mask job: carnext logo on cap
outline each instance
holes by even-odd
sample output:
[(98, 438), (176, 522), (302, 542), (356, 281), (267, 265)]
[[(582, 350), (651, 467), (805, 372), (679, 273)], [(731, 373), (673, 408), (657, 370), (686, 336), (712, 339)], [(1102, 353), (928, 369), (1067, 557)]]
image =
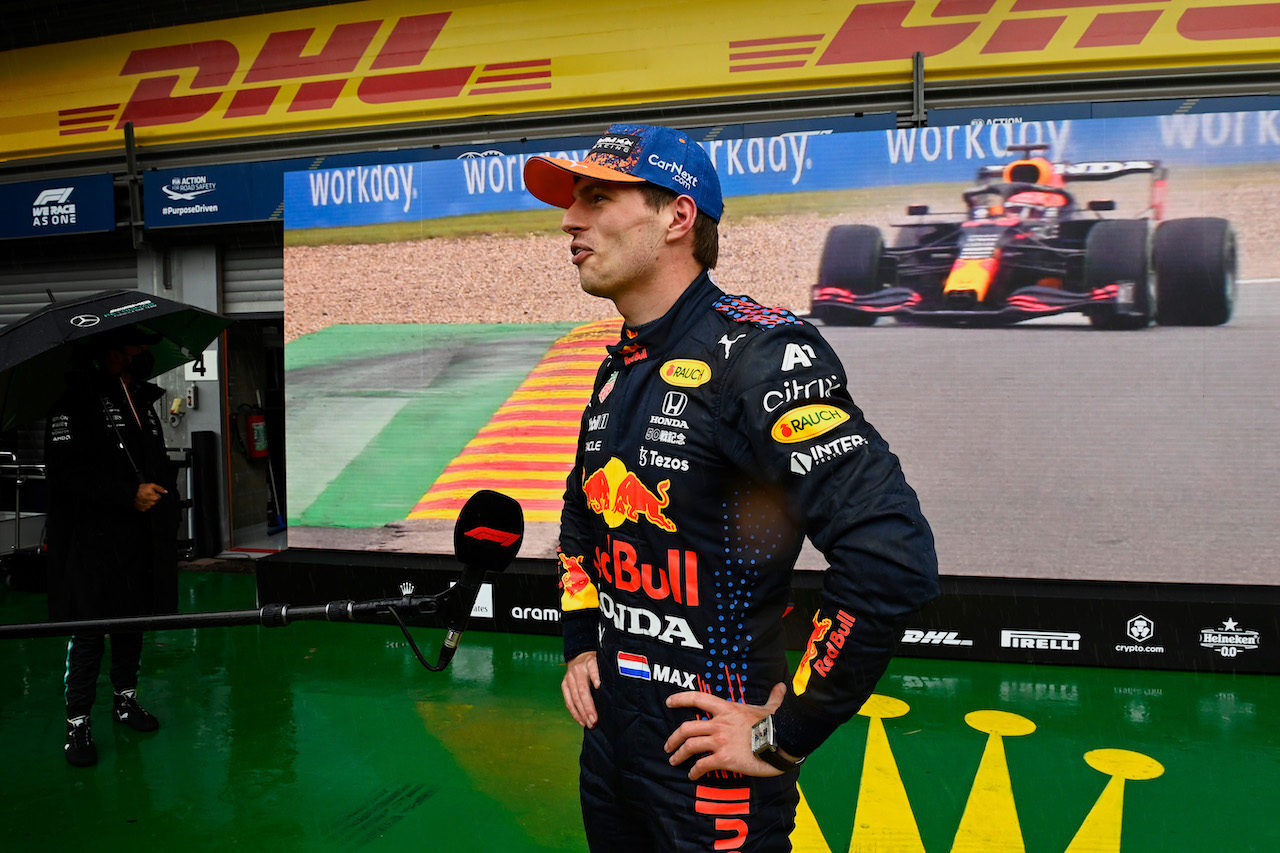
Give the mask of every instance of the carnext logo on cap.
[(671, 173), (676, 182), (687, 189), (694, 189), (698, 183), (697, 177), (687, 171), (679, 164), (662, 160), (658, 155), (654, 154), (648, 157), (649, 164), (657, 168)]

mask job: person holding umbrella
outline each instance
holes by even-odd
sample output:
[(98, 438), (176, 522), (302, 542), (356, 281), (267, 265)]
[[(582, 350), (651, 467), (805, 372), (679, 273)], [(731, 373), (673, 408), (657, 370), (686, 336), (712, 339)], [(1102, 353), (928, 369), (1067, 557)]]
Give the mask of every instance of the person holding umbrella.
[[(47, 564), (49, 616), (53, 621), (97, 619), (177, 612), (177, 536), (179, 512), (175, 467), (168, 457), (160, 422), (153, 405), (164, 391), (148, 381), (155, 363), (149, 349), (161, 336), (128, 324), (79, 342), (65, 392), (50, 408), (46, 429), (46, 470), (50, 493), (47, 520)], [(89, 723), (107, 638), (99, 634), (75, 635), (69, 642), (65, 680), (67, 722), (66, 761), (75, 766), (92, 766), (99, 759)], [(109, 674), (114, 690), (113, 719), (140, 732), (158, 729), (158, 720), (140, 705), (136, 697), (143, 641), (141, 632), (112, 632)]]
[[(152, 406), (163, 390), (146, 380), (201, 358), (204, 351), (233, 321), (214, 312), (141, 291), (116, 289), (64, 301), (54, 301), (0, 329), (0, 431), (46, 417), (46, 479), (49, 490), (46, 567), (50, 618), (59, 621), (153, 615), (177, 612), (177, 535), (179, 512), (175, 468), (168, 458), (160, 420)], [(72, 765), (89, 766), (98, 761), (89, 723), (105, 642), (102, 635), (75, 635), (69, 645), (65, 681), (68, 724), (65, 756)], [(113, 718), (139, 731), (155, 731), (159, 721), (139, 705), (136, 697), (142, 640), (141, 633), (113, 632), (110, 674), (116, 693)]]

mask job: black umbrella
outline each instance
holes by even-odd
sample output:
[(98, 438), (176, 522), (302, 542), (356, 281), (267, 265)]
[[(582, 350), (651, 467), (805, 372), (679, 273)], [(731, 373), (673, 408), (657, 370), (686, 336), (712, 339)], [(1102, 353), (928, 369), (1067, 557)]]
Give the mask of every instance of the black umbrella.
[(0, 330), (0, 432), (44, 416), (66, 387), (65, 376), (74, 367), (76, 351), (96, 338), (132, 326), (160, 339), (149, 348), (156, 361), (149, 375), (138, 379), (148, 379), (198, 358), (207, 346), (234, 321), (215, 313), (139, 291), (111, 290), (72, 301), (52, 303)]

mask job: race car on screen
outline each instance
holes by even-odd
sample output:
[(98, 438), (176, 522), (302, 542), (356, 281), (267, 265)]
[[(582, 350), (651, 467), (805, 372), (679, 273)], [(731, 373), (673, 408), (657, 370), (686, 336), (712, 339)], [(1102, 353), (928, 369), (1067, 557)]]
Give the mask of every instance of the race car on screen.
[[(831, 325), (869, 326), (885, 315), (903, 322), (960, 325), (1006, 325), (1037, 317), (1075, 312), (1085, 314), (1096, 329), (1139, 329), (1154, 323), (1173, 326), (1214, 326), (1228, 322), (1236, 292), (1236, 234), (1226, 219), (1206, 217), (1162, 221), (1167, 170), (1156, 160), (1053, 163), (1037, 154), (1045, 145), (1012, 145), (1023, 159), (979, 169), (977, 186), (964, 192), (964, 214), (931, 214), (927, 205), (908, 206), (909, 222), (898, 225), (893, 245), (887, 247), (880, 229), (869, 225), (835, 225), (827, 236), (811, 301), (811, 316)], [(1101, 214), (1117, 209), (1113, 198), (1080, 202), (1069, 188), (1073, 183), (1107, 181), (1134, 176), (1148, 177), (1147, 207), (1137, 219), (1105, 219)]]

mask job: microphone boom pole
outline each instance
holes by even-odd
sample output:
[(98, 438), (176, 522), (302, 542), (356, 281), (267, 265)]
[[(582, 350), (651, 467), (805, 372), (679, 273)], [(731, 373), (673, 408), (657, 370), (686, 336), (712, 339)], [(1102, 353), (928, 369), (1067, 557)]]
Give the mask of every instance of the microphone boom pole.
[[(365, 601), (339, 600), (319, 605), (268, 604), (258, 609), (184, 614), (167, 614), (85, 620), (0, 625), (0, 640), (119, 632), (237, 626), (282, 627), (301, 620), (399, 625), (419, 661), (431, 671), (442, 671), (451, 660), (475, 603), (485, 573), (504, 571), (518, 551), (523, 535), (523, 516), (517, 501), (496, 491), (479, 490), (462, 507), (455, 533), (457, 556), (464, 568), (459, 583), (433, 596), (409, 595), (400, 598)], [(436, 666), (428, 662), (409, 633), (406, 615), (416, 624), (429, 617), (430, 625), (448, 628)]]

